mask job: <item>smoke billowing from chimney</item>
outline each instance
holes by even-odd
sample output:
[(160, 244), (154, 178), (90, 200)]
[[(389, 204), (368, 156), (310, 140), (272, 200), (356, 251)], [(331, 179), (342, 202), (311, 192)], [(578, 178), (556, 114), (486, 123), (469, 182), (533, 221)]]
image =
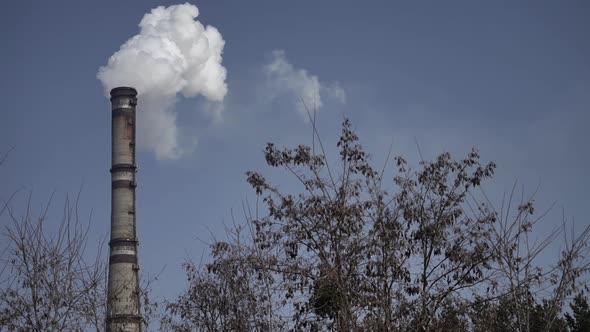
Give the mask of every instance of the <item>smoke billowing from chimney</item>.
[(226, 77), (226, 70), (222, 64), (222, 53), (225, 42), (217, 29), (211, 26), (205, 26), (195, 19), (200, 13), (196, 6), (187, 3), (167, 7), (159, 6), (144, 16), (139, 24), (140, 32), (128, 40), (110, 57), (107, 65), (100, 68), (97, 76), (104, 86), (105, 94), (117, 86), (134, 86), (140, 94), (142, 111), (138, 123), (138, 147), (154, 151), (158, 159), (176, 159), (183, 155), (183, 150), (179, 142), (179, 135), (176, 120), (175, 102), (179, 94), (185, 97), (193, 97), (201, 95), (211, 101), (222, 101), (227, 92)]

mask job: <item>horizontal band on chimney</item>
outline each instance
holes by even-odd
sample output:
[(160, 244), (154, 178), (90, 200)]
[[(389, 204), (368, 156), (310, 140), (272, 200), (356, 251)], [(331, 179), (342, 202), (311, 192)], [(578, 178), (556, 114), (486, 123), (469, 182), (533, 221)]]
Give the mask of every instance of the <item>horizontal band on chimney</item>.
[(135, 165), (131, 164), (115, 164), (117, 165), (112, 165), (112, 167), (110, 170), (111, 173), (116, 172), (136, 172), (137, 168)]
[(118, 107), (120, 108), (113, 109), (112, 112), (112, 117), (114, 118), (120, 116), (128, 117), (132, 118), (134, 117), (134, 113), (133, 108), (123, 107)]
[(111, 322), (117, 324), (125, 323), (138, 324), (142, 321), (139, 315), (121, 314), (117, 314), (119, 315), (113, 315), (109, 317), (107, 317), (107, 322)]
[(137, 264), (137, 259), (136, 255), (122, 254), (118, 254), (110, 256), (109, 261), (109, 265), (113, 264), (122, 263), (126, 263)]
[(138, 242), (137, 240), (123, 238), (119, 239), (113, 239), (109, 242), (109, 246), (111, 247), (122, 246), (135, 246), (139, 243)]
[(127, 188), (133, 188), (137, 187), (137, 184), (134, 182), (136, 181), (128, 180), (114, 180), (116, 181), (112, 181), (112, 189)]

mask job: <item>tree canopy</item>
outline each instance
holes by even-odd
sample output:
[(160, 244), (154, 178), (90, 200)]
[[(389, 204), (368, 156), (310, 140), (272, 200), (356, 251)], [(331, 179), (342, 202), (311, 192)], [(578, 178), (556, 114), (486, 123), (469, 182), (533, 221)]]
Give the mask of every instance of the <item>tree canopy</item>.
[(444, 152), (432, 161), (420, 161), (415, 171), (401, 155), (393, 158), (396, 173), (391, 182), (383, 176), (385, 168), (375, 168), (368, 153), (364, 150), (349, 120), (345, 118), (337, 145), (339, 162), (335, 168), (328, 161), (320, 138), (314, 135), (314, 144), (285, 149), (268, 142), (263, 155), (269, 167), (283, 169), (299, 182), (300, 192), (286, 192), (259, 172), (246, 172), (247, 179), (263, 206), (261, 215), (245, 207), (246, 222), (228, 229), (228, 240), (213, 242), (211, 262), (202, 267), (187, 261), (185, 268), (189, 282), (186, 292), (166, 306), (169, 310), (163, 326), (178, 331), (200, 330), (213, 331), (226, 330), (397, 331), (563, 331), (566, 327), (561, 311), (569, 296), (577, 289), (581, 275), (588, 271), (584, 261), (584, 252), (588, 237), (588, 228), (575, 239), (567, 239), (559, 260), (552, 265), (540, 266), (534, 261), (563, 230), (556, 230), (536, 245), (529, 243), (529, 236), (540, 218), (536, 215), (532, 198), (516, 201), (514, 188), (499, 210), (491, 204), (482, 187), (494, 176), (495, 162), (483, 162), (475, 148), (458, 160)]

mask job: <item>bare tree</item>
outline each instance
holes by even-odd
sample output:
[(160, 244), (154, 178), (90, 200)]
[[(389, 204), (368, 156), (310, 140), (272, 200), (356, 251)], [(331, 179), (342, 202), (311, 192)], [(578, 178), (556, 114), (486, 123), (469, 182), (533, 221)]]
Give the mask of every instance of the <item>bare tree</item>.
[[(521, 195), (520, 201), (515, 201), (516, 182), (508, 198), (502, 201), (499, 220), (494, 227), (492, 241), (498, 245), (496, 269), (498, 273), (493, 286), (504, 287), (499, 293), (505, 293), (505, 301), (509, 302), (512, 309), (514, 331), (548, 331), (563, 330), (565, 323), (561, 321), (561, 311), (567, 300), (578, 290), (582, 276), (589, 271), (590, 262), (587, 258), (588, 250), (587, 246), (590, 235), (590, 227), (585, 227), (576, 235), (568, 236), (568, 229), (565, 217), (562, 217), (562, 221), (548, 236), (533, 240), (532, 231), (548, 213), (549, 209), (539, 215), (535, 215), (534, 203), (534, 194), (525, 200)], [(543, 266), (537, 262), (551, 245), (560, 240), (560, 236), (564, 238), (558, 252), (560, 256), (555, 263)], [(543, 310), (539, 311), (539, 305)]]
[(17, 214), (7, 201), (3, 202), (3, 212), (7, 217), (9, 224), (6, 228), (7, 245), (2, 252), (0, 278), (0, 329), (12, 331), (81, 331), (89, 328), (101, 330), (104, 324), (105, 292), (105, 266), (102, 256), (102, 241), (95, 250), (88, 254), (87, 249), (89, 225), (85, 226), (81, 223), (78, 213), (79, 194), (73, 203), (66, 197), (61, 222), (54, 232), (47, 231), (48, 215), (51, 199), (39, 215), (35, 215), (31, 208), (31, 195), (23, 216)]
[[(104, 236), (96, 241), (88, 241), (92, 214), (85, 223), (80, 217), (78, 206), (81, 194), (81, 189), (73, 202), (66, 195), (61, 220), (58, 224), (48, 216), (53, 202), (53, 194), (41, 211), (36, 214), (31, 207), (32, 195), (29, 195), (26, 206), (22, 212), (11, 205), (19, 191), (0, 202), (0, 217), (5, 226), (3, 236), (6, 241), (0, 252), (0, 331), (68, 331), (105, 330), (106, 301), (107, 261), (104, 252)], [(153, 327), (153, 323), (161, 318), (161, 304), (151, 298), (151, 291), (157, 281), (158, 275), (144, 275), (139, 290), (142, 303), (141, 310), (142, 324), (145, 331)], [(11, 149), (0, 158), (0, 167), (5, 163)]]

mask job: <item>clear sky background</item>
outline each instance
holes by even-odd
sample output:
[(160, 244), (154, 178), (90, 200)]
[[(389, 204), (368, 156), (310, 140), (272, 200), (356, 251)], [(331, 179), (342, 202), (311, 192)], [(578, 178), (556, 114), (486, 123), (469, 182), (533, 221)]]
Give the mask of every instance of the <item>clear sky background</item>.
[[(539, 187), (536, 201), (540, 210), (557, 203), (538, 235), (561, 223), (562, 207), (569, 220), (575, 219), (577, 230), (588, 224), (587, 211), (590, 182), (587, 170), (589, 164), (590, 84), (590, 2), (586, 1), (410, 1), (193, 1), (200, 11), (199, 22), (216, 27), (225, 41), (222, 63), (227, 70), (228, 95), (216, 108), (224, 111), (216, 116), (204, 97), (179, 98), (176, 105), (177, 125), (188, 153), (177, 159), (158, 159), (151, 150), (138, 151), (138, 229), (140, 241), (140, 262), (143, 273), (155, 274), (164, 268), (155, 294), (171, 298), (185, 286), (180, 265), (187, 256), (197, 260), (208, 254), (204, 241), (223, 236), (223, 224), (231, 224), (231, 209), (240, 222), (242, 201), (248, 199), (252, 205), (256, 197), (244, 181), (246, 170), (268, 171), (262, 153), (265, 143), (292, 144), (311, 143), (311, 128), (301, 115), (298, 96), (316, 90), (323, 102), (318, 111), (320, 133), (333, 152), (343, 115), (350, 117), (362, 141), (380, 166), (392, 141), (394, 154), (402, 154), (417, 162), (417, 140), (426, 159), (448, 150), (458, 157), (466, 154), (472, 146), (478, 147), (484, 160), (494, 160), (498, 165), (497, 175), (486, 191), (497, 203), (516, 180), (530, 193)], [(1, 11), (0, 90), (0, 154), (14, 147), (0, 171), (0, 198), (5, 199), (18, 188), (22, 189), (12, 208), (21, 212), (28, 193), (32, 192), (35, 211), (55, 192), (52, 222), (59, 221), (64, 196), (82, 190), (80, 212), (85, 220), (92, 210), (92, 240), (108, 234), (110, 219), (110, 104), (95, 74), (128, 38), (138, 33), (138, 23), (153, 7), (177, 4), (169, 1), (12, 1), (4, 4)], [(278, 59), (286, 70), (279, 75), (268, 75), (268, 66)], [(279, 184), (283, 173), (272, 172)], [(141, 98), (137, 114), (141, 123)]]

